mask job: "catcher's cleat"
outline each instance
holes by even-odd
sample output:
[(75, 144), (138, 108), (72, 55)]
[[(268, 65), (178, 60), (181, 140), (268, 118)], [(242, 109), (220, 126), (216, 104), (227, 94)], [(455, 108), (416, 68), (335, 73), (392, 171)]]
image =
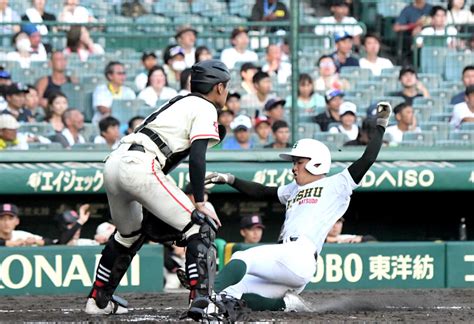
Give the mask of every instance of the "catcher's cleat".
[(288, 291), (283, 298), (285, 303), (285, 307), (284, 311), (287, 312), (312, 312), (311, 308), (307, 305), (301, 297), (295, 293), (291, 291)]
[[(114, 296), (103, 309), (98, 307), (94, 298), (88, 298), (85, 309), (85, 312), (90, 315), (101, 315), (120, 314), (124, 314), (128, 313), (127, 304), (128, 304), (125, 300), (118, 297), (121, 300), (117, 301)], [(126, 304), (121, 304), (122, 300)]]
[(186, 272), (185, 271), (183, 268), (179, 268), (176, 273), (179, 280), (181, 284), (184, 288), (189, 290), (191, 289)]

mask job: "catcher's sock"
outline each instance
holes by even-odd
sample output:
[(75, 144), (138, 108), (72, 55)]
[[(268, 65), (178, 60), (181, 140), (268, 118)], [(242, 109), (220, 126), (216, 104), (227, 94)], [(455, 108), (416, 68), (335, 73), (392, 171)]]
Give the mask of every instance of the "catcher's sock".
[(242, 295), (242, 299), (246, 302), (247, 306), (253, 310), (251, 311), (277, 311), (284, 310), (286, 305), (283, 298), (267, 298), (256, 294), (249, 293)]
[(230, 261), (218, 274), (215, 281), (215, 291), (219, 293), (223, 290), (228, 287), (236, 284), (241, 281), (246, 273), (247, 269), (245, 262), (241, 260), (236, 259)]

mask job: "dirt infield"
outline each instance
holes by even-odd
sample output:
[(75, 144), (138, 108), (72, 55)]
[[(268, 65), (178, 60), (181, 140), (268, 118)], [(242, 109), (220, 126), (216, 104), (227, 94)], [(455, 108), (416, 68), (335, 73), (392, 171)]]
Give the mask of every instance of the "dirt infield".
[[(250, 317), (252, 322), (267, 323), (273, 322), (346, 321), (407, 321), (411, 322), (430, 321), (443, 323), (450, 322), (466, 322), (474, 320), (474, 289), (406, 290), (366, 290), (305, 292), (301, 295), (313, 308), (315, 312), (299, 313), (271, 312), (253, 312)], [(102, 317), (90, 316), (82, 312), (85, 301), (84, 296), (16, 296), (0, 298), (0, 321), (83, 322), (87, 321), (98, 322), (179, 322), (178, 317), (185, 309), (187, 296), (185, 292), (177, 293), (149, 294), (124, 294), (130, 305), (130, 313), (126, 315)]]

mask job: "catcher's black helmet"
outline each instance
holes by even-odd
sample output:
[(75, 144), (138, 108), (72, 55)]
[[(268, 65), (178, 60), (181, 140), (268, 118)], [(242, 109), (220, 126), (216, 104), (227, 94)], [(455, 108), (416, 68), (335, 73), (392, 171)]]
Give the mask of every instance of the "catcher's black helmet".
[(224, 83), (230, 81), (230, 73), (226, 65), (219, 60), (212, 59), (199, 62), (192, 66), (191, 79), (191, 91), (206, 94), (211, 91), (213, 86), (219, 83)]

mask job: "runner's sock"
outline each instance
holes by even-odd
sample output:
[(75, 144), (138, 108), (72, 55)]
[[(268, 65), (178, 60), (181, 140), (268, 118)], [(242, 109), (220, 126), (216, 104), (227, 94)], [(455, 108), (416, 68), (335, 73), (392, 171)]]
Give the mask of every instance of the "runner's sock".
[(236, 259), (230, 261), (218, 274), (215, 281), (215, 291), (218, 293), (228, 287), (236, 284), (242, 280), (246, 273), (247, 269), (245, 262), (241, 260)]

